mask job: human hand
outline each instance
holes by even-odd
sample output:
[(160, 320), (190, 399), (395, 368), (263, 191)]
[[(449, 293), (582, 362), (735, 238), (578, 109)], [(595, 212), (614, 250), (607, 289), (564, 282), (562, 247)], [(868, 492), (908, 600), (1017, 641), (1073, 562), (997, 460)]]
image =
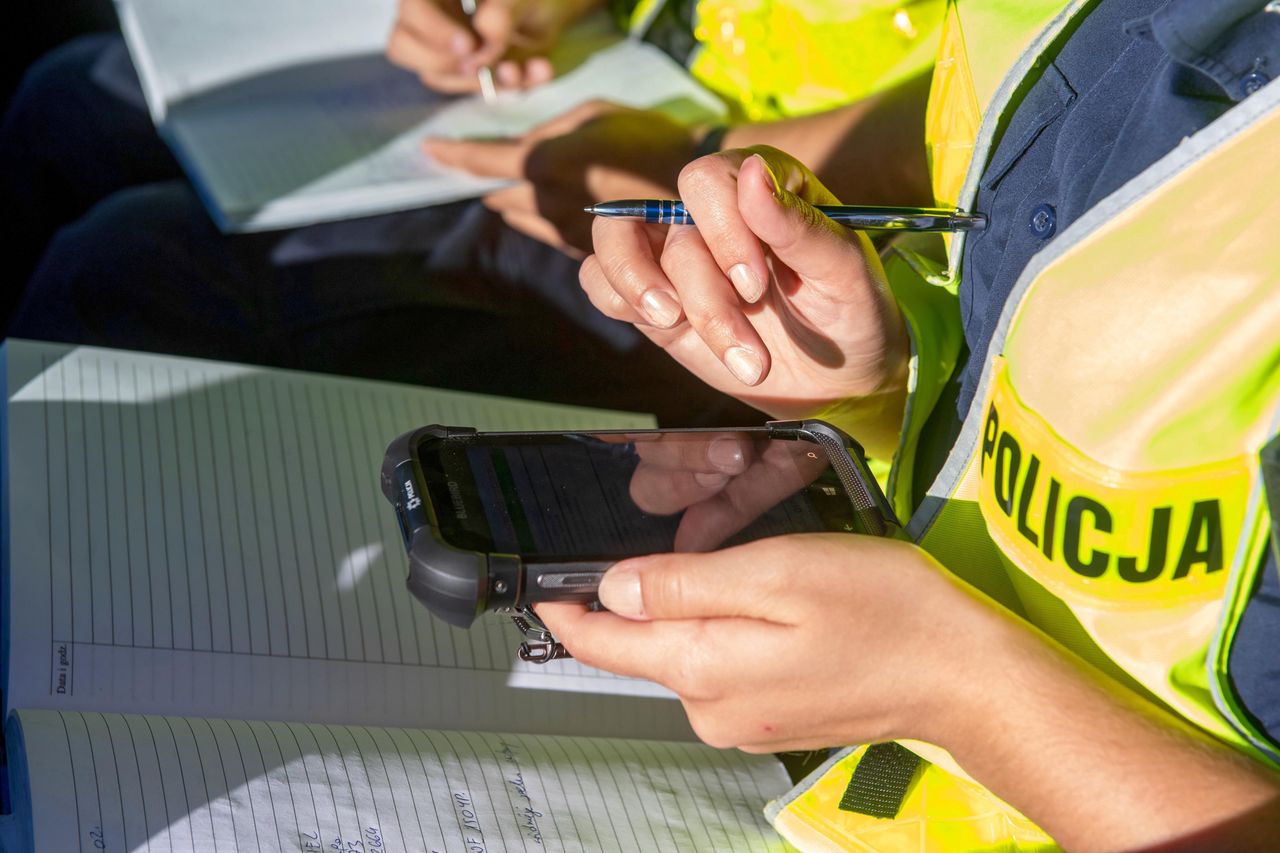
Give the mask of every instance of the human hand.
[(883, 270), (865, 235), (839, 226), (817, 213), (811, 205), (837, 201), (802, 164), (777, 149), (761, 147), (722, 152), (690, 162), (679, 175), (679, 193), (698, 226), (656, 226), (597, 217), (593, 226), (594, 254), (585, 261), (580, 274), (583, 288), (603, 314), (637, 325), (647, 336), (707, 383), (779, 418), (805, 417), (834, 402), (861, 397), (870, 413), (856, 435), (872, 455), (888, 456), (896, 443), (905, 395), (909, 343), (904, 322), (885, 282)]
[(712, 553), (656, 555), (619, 562), (605, 576), (598, 594), (610, 612), (591, 612), (579, 605), (539, 604), (538, 614), (575, 657), (587, 665), (658, 682), (678, 693), (698, 737), (716, 747), (737, 747), (750, 752), (774, 752), (905, 737), (918, 738), (946, 747), (960, 734), (958, 726), (1000, 680), (1006, 652), (1031, 633), (989, 601), (955, 579), (917, 547), (895, 540), (845, 534), (799, 534), (766, 539)]
[(598, 0), (479, 0), (474, 16), (468, 19), (459, 0), (400, 0), (398, 15), (387, 44), (386, 55), (394, 63), (416, 73), (427, 87), (445, 93), (473, 92), (479, 89), (478, 72), (483, 66), (493, 67), (497, 85), (507, 88), (527, 88), (549, 80), (554, 74), (546, 55), (568, 24), (598, 4)]
[(629, 108), (602, 101), (588, 101), (514, 139), (497, 141), (429, 139), (425, 144), (427, 152), (440, 163), (477, 175), (518, 180), (516, 185), (487, 195), (484, 201), (512, 227), (546, 243), (580, 257), (591, 250), (591, 217), (583, 212), (585, 205), (622, 197), (668, 197), (674, 193), (675, 177), (692, 156), (695, 146), (691, 131), (659, 113)]

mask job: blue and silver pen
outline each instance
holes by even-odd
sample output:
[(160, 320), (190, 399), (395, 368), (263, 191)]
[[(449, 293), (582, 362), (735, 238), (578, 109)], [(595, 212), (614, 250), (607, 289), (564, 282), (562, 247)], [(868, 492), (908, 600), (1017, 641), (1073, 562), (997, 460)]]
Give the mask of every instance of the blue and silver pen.
[[(815, 205), (816, 209), (834, 221), (856, 230), (924, 231), (928, 232), (981, 230), (986, 224), (986, 215), (943, 208), (842, 205)], [(693, 224), (693, 220), (680, 200), (628, 199), (598, 203), (584, 208), (585, 212), (598, 216), (640, 220), (650, 224)]]

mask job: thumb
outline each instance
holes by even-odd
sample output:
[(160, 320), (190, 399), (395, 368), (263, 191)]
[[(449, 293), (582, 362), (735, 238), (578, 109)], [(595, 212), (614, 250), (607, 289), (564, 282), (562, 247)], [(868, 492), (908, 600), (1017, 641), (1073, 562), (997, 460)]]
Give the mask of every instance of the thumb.
[(604, 574), (598, 592), (601, 601), (612, 613), (634, 620), (656, 620), (740, 617), (772, 620), (780, 590), (773, 571), (758, 563), (744, 563), (743, 556), (736, 548), (706, 553), (671, 553), (631, 559), (617, 563)]
[(851, 271), (865, 268), (868, 248), (862, 235), (844, 227), (818, 212), (811, 203), (832, 203), (835, 198), (809, 173), (797, 175), (788, 170), (788, 178), (784, 183), (778, 179), (766, 160), (758, 153), (746, 159), (740, 167), (738, 185), (739, 206), (744, 222), (759, 239), (769, 246), (775, 257), (800, 276), (815, 283), (837, 283), (849, 280)]

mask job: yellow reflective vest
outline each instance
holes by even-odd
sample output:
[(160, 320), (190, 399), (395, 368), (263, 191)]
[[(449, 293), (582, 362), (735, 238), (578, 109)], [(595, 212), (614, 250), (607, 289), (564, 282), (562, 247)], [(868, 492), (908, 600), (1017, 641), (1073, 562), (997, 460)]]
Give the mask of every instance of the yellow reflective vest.
[(629, 32), (652, 40), (680, 56), (694, 77), (727, 101), (736, 121), (768, 121), (830, 109), (893, 86), (927, 70), (934, 59), (944, 0), (662, 0), (617, 0), (625, 6), (614, 11)]
[[(1273, 233), (1280, 172), (1261, 169), (1280, 149), (1280, 85), (1261, 89), (1170, 152), (1072, 224), (1034, 257), (1012, 290), (983, 368), (983, 379), (951, 454), (920, 507), (909, 506), (914, 446), (962, 344), (955, 293), (962, 280), (963, 235), (950, 240), (945, 264), (903, 245), (887, 253), (885, 267), (910, 327), (913, 344), (911, 394), (890, 488), (913, 538), (953, 571), (1127, 686), (1261, 761), (1276, 764), (1277, 747), (1240, 708), (1226, 670), (1236, 626), (1269, 546), (1270, 521), (1258, 454), (1280, 431), (1280, 247)], [(1019, 4), (954, 0), (948, 5), (927, 119), (927, 139), (937, 200), (967, 209), (1021, 81), (1086, 2), (1025, 0)], [(778, 830), (803, 851), (890, 849), (1054, 849), (1052, 838), (975, 782), (944, 753), (928, 745), (907, 743), (926, 759), (895, 819), (877, 819), (837, 808), (864, 749), (847, 749), (766, 811)]]

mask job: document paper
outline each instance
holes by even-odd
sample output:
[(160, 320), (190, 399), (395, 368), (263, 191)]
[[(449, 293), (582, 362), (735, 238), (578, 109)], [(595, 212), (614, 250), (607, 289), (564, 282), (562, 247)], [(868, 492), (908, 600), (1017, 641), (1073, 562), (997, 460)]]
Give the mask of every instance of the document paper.
[(9, 340), (4, 347), (8, 385), (9, 585), (7, 707), (45, 708), (560, 733), (691, 739), (677, 702), (622, 700), (619, 695), (670, 697), (662, 687), (589, 669), (571, 660), (536, 666), (513, 659), (520, 636), (507, 617), (486, 614), (468, 631), (437, 621), (403, 586), (407, 565), (401, 533), (377, 482), (385, 446), (403, 431), (432, 422), (492, 429), (609, 428), (651, 424), (647, 417), (202, 361)]
[(37, 847), (50, 850), (243, 851), (502, 851), (781, 851), (789, 849), (766, 823), (758, 806), (785, 792), (789, 784), (778, 760), (690, 744), (289, 723), (242, 722), (175, 717), (24, 711), (17, 715), (27, 750)]
[(225, 231), (264, 230), (394, 211), (482, 195), (507, 183), (445, 168), (429, 159), (420, 145), (425, 137), (488, 138), (517, 136), (587, 100), (606, 99), (630, 107), (657, 108), (686, 123), (710, 121), (725, 114), (724, 105), (660, 50), (638, 41), (622, 39), (603, 14), (568, 32), (550, 57), (562, 76), (529, 92), (502, 92), (496, 104), (485, 104), (479, 96), (453, 97), (430, 92), (412, 73), (395, 67), (382, 55), (395, 15), (395, 0), (117, 0), (122, 26), (154, 120)]

